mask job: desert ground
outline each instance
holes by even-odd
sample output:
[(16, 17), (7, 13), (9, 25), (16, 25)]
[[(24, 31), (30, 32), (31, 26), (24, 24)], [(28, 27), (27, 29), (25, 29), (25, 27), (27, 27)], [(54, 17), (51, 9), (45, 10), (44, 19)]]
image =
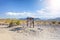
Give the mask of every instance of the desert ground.
[[(42, 25), (38, 26), (40, 27), (36, 26), (33, 28), (27, 28), (29, 27), (25, 28), (21, 26), (15, 26), (11, 28), (4, 28), (7, 26), (1, 27), (0, 28), (0, 40), (60, 40), (60, 26), (47, 26), (49, 25), (45, 26)], [(20, 29), (19, 30), (19, 28), (20, 28)]]
[[(0, 20), (0, 40), (60, 40), (60, 22), (56, 22), (55, 20), (54, 22), (48, 21), (50, 22), (44, 21), (35, 21), (34, 24), (34, 29), (33, 27), (29, 28), (31, 27), (27, 27), (26, 23), (26, 19), (25, 21), (23, 20), (17, 20), (19, 21), (15, 20), (3, 20), (4, 19)], [(11, 25), (10, 22), (12, 21), (14, 23), (11, 23), (15, 25), (16, 26), (9, 27), (7, 26)], [(16, 24), (17, 24), (18, 25), (16, 25)]]

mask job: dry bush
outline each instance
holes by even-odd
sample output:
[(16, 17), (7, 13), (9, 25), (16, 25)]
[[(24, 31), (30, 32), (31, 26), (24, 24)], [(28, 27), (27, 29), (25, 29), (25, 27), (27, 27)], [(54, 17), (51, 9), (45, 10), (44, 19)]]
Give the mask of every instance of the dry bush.
[(57, 23), (60, 24), (60, 22)]
[(56, 21), (52, 21), (52, 24), (56, 24)]
[(19, 25), (20, 23), (20, 21), (17, 21), (16, 24)]
[(9, 26), (7, 27), (12, 27), (13, 26), (13, 22), (10, 22)]

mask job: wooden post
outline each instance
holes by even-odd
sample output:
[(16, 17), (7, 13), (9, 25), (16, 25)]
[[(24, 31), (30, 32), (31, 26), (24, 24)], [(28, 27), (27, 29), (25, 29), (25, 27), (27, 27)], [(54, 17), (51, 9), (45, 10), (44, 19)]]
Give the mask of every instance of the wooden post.
[(27, 26), (29, 27), (33, 26), (34, 29), (34, 18), (30, 17), (28, 17), (27, 20)]

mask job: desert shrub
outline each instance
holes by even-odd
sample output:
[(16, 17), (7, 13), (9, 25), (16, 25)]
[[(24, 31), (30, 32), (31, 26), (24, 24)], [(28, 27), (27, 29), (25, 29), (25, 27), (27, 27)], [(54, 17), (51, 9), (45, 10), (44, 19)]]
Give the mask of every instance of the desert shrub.
[(60, 24), (60, 22), (57, 23)]
[(19, 25), (20, 23), (20, 21), (17, 21), (16, 24)]
[(10, 22), (8, 27), (12, 27), (13, 26), (13, 22)]
[(55, 24), (56, 22), (57, 21), (53, 21), (52, 24)]

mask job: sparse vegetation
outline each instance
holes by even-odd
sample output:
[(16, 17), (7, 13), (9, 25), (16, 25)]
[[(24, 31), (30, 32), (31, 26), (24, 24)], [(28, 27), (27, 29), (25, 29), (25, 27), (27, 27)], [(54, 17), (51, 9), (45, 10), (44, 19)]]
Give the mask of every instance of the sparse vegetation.
[(52, 24), (55, 24), (56, 22), (57, 21), (53, 21)]
[(60, 22), (57, 23), (60, 24)]
[(16, 24), (19, 25), (20, 23), (20, 21), (17, 21)]
[[(18, 25), (25, 24), (26, 26), (27, 22), (26, 20), (22, 20), (12, 19), (13, 20), (9, 19), (1, 19), (0, 21), (2, 24), (2, 21), (5, 25), (5, 23), (8, 24), (10, 25), (8, 26), (12, 25), (12, 24), (17, 26)], [(34, 21), (34, 24), (37, 25), (60, 25), (60, 21), (44, 21), (38, 20), (40, 21)]]
[(7, 27), (12, 27), (13, 26), (13, 22), (10, 22), (9, 26)]

